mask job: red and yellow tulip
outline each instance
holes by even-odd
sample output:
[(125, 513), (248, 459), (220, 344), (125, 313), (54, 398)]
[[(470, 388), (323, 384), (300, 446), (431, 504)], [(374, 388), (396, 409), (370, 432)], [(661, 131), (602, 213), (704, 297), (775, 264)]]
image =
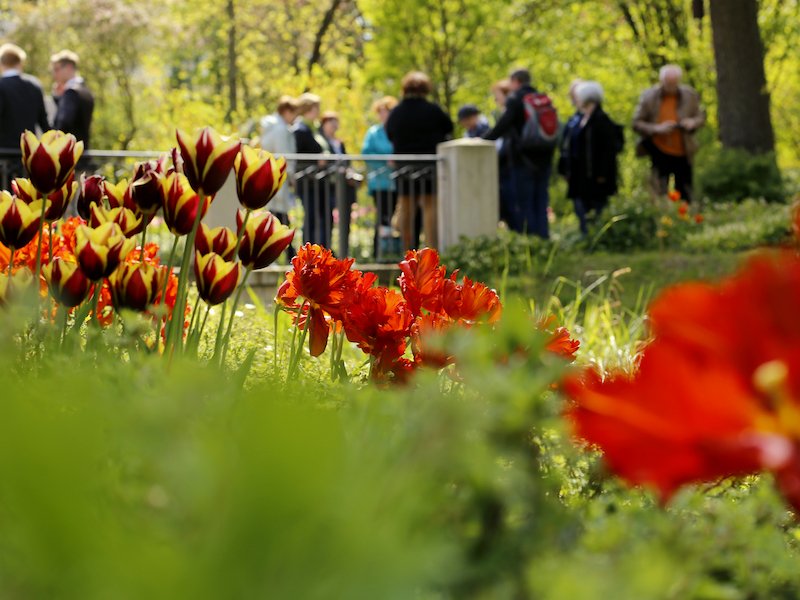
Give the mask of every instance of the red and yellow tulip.
[(201, 222), (195, 241), (195, 250), (202, 255), (205, 255), (213, 252), (219, 255), (225, 260), (230, 261), (233, 257), (236, 250), (237, 237), (230, 228), (222, 227), (210, 228)]
[[(243, 265), (249, 269), (261, 269), (273, 263), (288, 246), (293, 239), (294, 231), (283, 224), (269, 212), (250, 216), (245, 226), (238, 252), (239, 257)], [(241, 211), (237, 217), (237, 223), (241, 228)]]
[(115, 223), (105, 223), (94, 229), (81, 225), (76, 232), (76, 241), (75, 254), (82, 271), (90, 280), (95, 281), (108, 277), (135, 246), (135, 242), (125, 237), (120, 227)]
[[(200, 202), (198, 194), (192, 189), (185, 175), (174, 173), (162, 178), (159, 182), (163, 206), (164, 220), (167, 226), (172, 233), (180, 236), (190, 234), (197, 216), (197, 212)], [(210, 198), (205, 198), (202, 214), (204, 215), (210, 203)]]
[[(78, 183), (74, 181), (74, 174), (70, 174), (69, 178), (63, 187), (57, 191), (49, 194), (47, 197), (51, 205), (45, 211), (45, 221), (52, 222), (61, 219), (64, 215), (69, 204), (76, 195), (78, 190)], [(38, 191), (29, 178), (15, 178), (11, 184), (12, 190), (17, 197), (28, 204), (42, 199), (42, 195)]]
[(167, 267), (159, 267), (142, 262), (132, 263), (125, 262), (108, 277), (113, 303), (116, 309), (126, 308), (138, 311), (144, 311), (153, 304), (162, 287), (164, 281), (167, 276)]
[(74, 170), (76, 164), (83, 152), (83, 142), (78, 142), (74, 135), (54, 130), (47, 131), (39, 138), (32, 132), (27, 130), (21, 136), (20, 145), (22, 153), (22, 161), (34, 186), (43, 195), (49, 194), (63, 187)]
[(82, 173), (80, 180), (80, 194), (77, 203), (77, 211), (79, 216), (87, 221), (91, 218), (91, 206), (94, 204), (99, 206), (103, 206), (103, 199), (106, 194), (105, 189), (106, 183), (103, 176), (97, 175), (93, 175), (88, 177)]
[(16, 295), (30, 288), (33, 278), (32, 272), (26, 268), (22, 268), (15, 272), (9, 277), (8, 273), (0, 273), (0, 306), (4, 306), (10, 302)]
[(210, 305), (220, 304), (230, 297), (237, 286), (239, 279), (241, 268), (239, 263), (229, 262), (225, 260), (219, 255), (213, 252), (205, 255), (195, 252), (195, 273), (197, 289), (201, 298)]
[(286, 161), (283, 157), (277, 158), (267, 151), (244, 145), (235, 157), (234, 166), (236, 177), (237, 195), (242, 206), (254, 210), (262, 208), (273, 198), (285, 181), (287, 174), (287, 166)]
[(223, 186), (229, 175), (241, 144), (238, 139), (223, 138), (210, 127), (205, 127), (192, 137), (179, 130), (176, 134), (178, 145), (183, 162), (184, 172), (191, 186), (197, 193), (207, 196), (213, 196)]
[(92, 204), (89, 224), (92, 228), (96, 228), (105, 223), (116, 223), (120, 228), (125, 237), (130, 237), (141, 231), (143, 216), (140, 212), (137, 216), (132, 210), (124, 207), (110, 208), (106, 208), (102, 205)]
[(56, 257), (52, 262), (42, 268), (42, 272), (47, 282), (51, 294), (58, 303), (70, 308), (81, 304), (87, 297), (92, 285), (91, 281), (85, 276), (76, 262)]
[(27, 245), (36, 235), (39, 229), (42, 217), (43, 200), (37, 200), (29, 204), (5, 191), (0, 191), (0, 243), (10, 248), (18, 249)]

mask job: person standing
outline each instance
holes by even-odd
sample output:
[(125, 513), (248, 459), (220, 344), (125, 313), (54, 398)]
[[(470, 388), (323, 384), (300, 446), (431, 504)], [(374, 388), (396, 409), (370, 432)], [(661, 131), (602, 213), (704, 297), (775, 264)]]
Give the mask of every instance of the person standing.
[[(387, 119), (385, 127), (388, 138), (393, 143), (395, 154), (436, 154), (438, 144), (452, 137), (454, 127), (451, 119), (440, 106), (426, 99), (433, 89), (429, 76), (416, 70), (405, 75), (402, 81), (403, 98)], [(438, 248), (438, 226), (436, 184), (436, 171), (429, 162), (407, 162), (399, 165), (399, 171), (405, 173), (397, 178), (398, 185), (397, 220), (404, 251), (416, 246), (414, 231), (415, 218), (418, 209), (422, 208), (424, 241), (428, 247)]]
[[(330, 247), (332, 225), (330, 208), (326, 206), (322, 168), (327, 163), (319, 158), (310, 160), (298, 160), (297, 164), (296, 189), (304, 208), (303, 243), (319, 244), (327, 248)], [(320, 116), (320, 97), (311, 93), (303, 93), (298, 100), (298, 110), (299, 118), (293, 129), (297, 154), (322, 154), (325, 141), (317, 132), (315, 120)]]
[(588, 232), (587, 222), (596, 219), (607, 205), (609, 197), (617, 192), (617, 156), (622, 150), (624, 143), (624, 135), (622, 127), (612, 121), (602, 108), (604, 96), (601, 85), (593, 81), (586, 81), (578, 84), (574, 90), (575, 102), (580, 118), (569, 130), (569, 141), (566, 148), (565, 166), (568, 184), (567, 196), (573, 200), (576, 213), (579, 219), (581, 233), (585, 236)]
[[(339, 207), (339, 193), (344, 194), (344, 206), (346, 210), (340, 211), (339, 218), (344, 227), (340, 232), (345, 238), (349, 238), (351, 213), (352, 206), (356, 201), (357, 189), (364, 177), (352, 169), (349, 160), (335, 160), (326, 172), (325, 183), (325, 193), (328, 199), (326, 203), (332, 215), (334, 209)], [(348, 153), (343, 142), (337, 135), (340, 124), (339, 115), (332, 110), (322, 114), (319, 133), (324, 139), (323, 151), (335, 155), (343, 155)]]
[(77, 54), (69, 50), (63, 50), (51, 56), (51, 70), (55, 84), (54, 89), (54, 98), (58, 107), (54, 120), (54, 128), (75, 135), (78, 141), (83, 141), (85, 150), (90, 148), (90, 131), (94, 106), (94, 97), (85, 84), (84, 80), (78, 73), (79, 58)]
[(662, 196), (667, 194), (670, 176), (674, 176), (674, 187), (686, 202), (692, 201), (692, 160), (698, 148), (694, 133), (705, 124), (705, 116), (697, 92), (690, 87), (681, 83), (682, 71), (678, 65), (670, 64), (661, 68), (659, 75), (660, 83), (642, 93), (633, 117), (633, 129), (642, 136), (637, 145), (637, 155), (650, 157), (652, 166), (650, 184), (653, 195)]
[[(291, 130), (291, 125), (297, 116), (298, 102), (290, 96), (284, 95), (279, 98), (276, 112), (263, 118), (260, 123), (261, 131), (260, 143), (262, 148), (276, 155), (296, 154), (296, 148), (295, 136)], [(283, 225), (290, 225), (289, 212), (293, 205), (292, 193), (296, 160), (287, 160), (287, 179), (270, 202), (268, 208)], [(285, 251), (290, 261), (296, 254), (294, 247), (290, 244)]]
[[(527, 69), (517, 69), (510, 74), (510, 82), (511, 94), (507, 97), (504, 111), (494, 128), (485, 135), (484, 139), (495, 140), (503, 138), (502, 150), (507, 161), (510, 179), (510, 194), (513, 199), (511, 209), (508, 213), (512, 222), (508, 223), (510, 229), (518, 232), (537, 235), (545, 239), (549, 238), (548, 210), (549, 204), (549, 186), (555, 143), (536, 148), (526, 147), (523, 143), (523, 129), (528, 119), (528, 110), (526, 106), (532, 100), (543, 99), (549, 103), (549, 99), (543, 94), (539, 94), (531, 84), (531, 75)], [(550, 103), (551, 116), (555, 118), (555, 112)], [(557, 122), (551, 124), (557, 128)]]
[[(376, 211), (373, 253), (375, 261), (382, 261), (390, 251), (390, 243), (392, 239), (392, 232), (391, 221), (396, 207), (396, 191), (394, 182), (390, 176), (388, 161), (380, 161), (370, 160), (365, 162), (367, 167), (367, 189), (374, 202)], [(394, 153), (394, 148), (386, 133), (385, 124), (391, 112), (397, 104), (397, 99), (391, 96), (386, 96), (373, 103), (372, 109), (379, 122), (369, 127), (363, 141), (361, 152), (366, 155), (371, 154), (390, 154)]]
[(477, 106), (473, 104), (466, 104), (458, 109), (457, 118), (459, 124), (464, 130), (463, 138), (480, 138), (490, 130), (489, 121), (481, 113)]
[(23, 71), (26, 54), (22, 48), (13, 44), (3, 44), (0, 48), (0, 149), (6, 149), (10, 152), (2, 158), (8, 159), (9, 170), (8, 174), (12, 177), (20, 175), (22, 170), (19, 158), (20, 152), (20, 140), (22, 133), (26, 130), (36, 131), (40, 134), (49, 129), (42, 87), (38, 80)]

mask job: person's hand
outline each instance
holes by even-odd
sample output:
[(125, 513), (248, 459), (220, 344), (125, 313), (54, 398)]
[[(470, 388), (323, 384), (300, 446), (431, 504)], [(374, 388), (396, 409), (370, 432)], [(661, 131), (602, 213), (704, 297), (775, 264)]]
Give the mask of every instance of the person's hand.
[(323, 167), (324, 167), (327, 165), (327, 161), (325, 160), (318, 160), (318, 166)]
[(674, 121), (671, 120), (660, 123), (656, 125), (657, 133), (661, 134), (665, 134), (671, 132), (678, 124)]
[(59, 97), (64, 94), (65, 87), (64, 83), (57, 82), (53, 84), (52, 91), (53, 96)]
[(680, 122), (680, 127), (685, 130), (690, 131), (694, 130), (694, 123), (693, 119), (689, 118), (683, 118)]

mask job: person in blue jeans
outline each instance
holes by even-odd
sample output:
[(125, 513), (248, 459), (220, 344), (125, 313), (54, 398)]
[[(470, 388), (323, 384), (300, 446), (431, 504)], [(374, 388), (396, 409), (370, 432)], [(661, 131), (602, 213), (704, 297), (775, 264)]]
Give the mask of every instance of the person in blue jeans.
[(512, 200), (508, 226), (512, 230), (549, 239), (548, 209), (549, 205), (549, 185), (554, 148), (549, 148), (532, 151), (522, 151), (519, 143), (526, 118), (523, 98), (528, 94), (537, 93), (531, 84), (531, 74), (526, 68), (513, 71), (510, 77), (511, 92), (506, 101), (505, 110), (492, 130), (484, 135), (484, 139), (492, 140), (503, 139), (502, 149), (508, 164), (509, 179), (508, 186)]

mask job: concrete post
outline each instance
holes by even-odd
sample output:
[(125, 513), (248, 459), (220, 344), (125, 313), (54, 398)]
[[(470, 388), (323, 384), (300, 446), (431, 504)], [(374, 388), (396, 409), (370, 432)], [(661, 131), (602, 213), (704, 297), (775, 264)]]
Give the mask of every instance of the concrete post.
[(217, 193), (203, 221), (209, 228), (225, 226), (236, 232), (236, 214), (240, 206), (236, 192), (236, 181), (233, 169), (228, 178), (223, 186)]
[(462, 236), (472, 237), (484, 235), (495, 236), (498, 228), (499, 213), (498, 163), (495, 144), (490, 141), (475, 139), (459, 139), (442, 143), (437, 146), (437, 153), (444, 158), (439, 162), (437, 191), (438, 197), (437, 208), (438, 216), (439, 250), (443, 251), (457, 243)]

